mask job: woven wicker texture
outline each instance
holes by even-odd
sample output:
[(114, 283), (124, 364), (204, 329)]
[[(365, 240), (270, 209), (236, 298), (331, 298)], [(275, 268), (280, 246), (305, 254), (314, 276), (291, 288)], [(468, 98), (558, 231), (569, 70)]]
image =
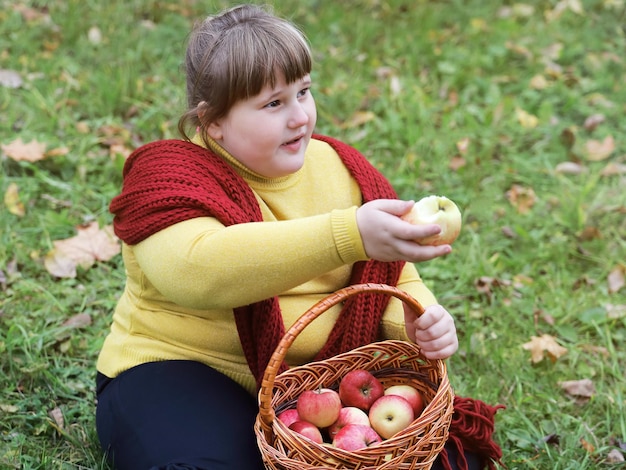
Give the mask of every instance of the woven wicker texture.
[[(297, 367), (277, 375), (277, 371), (291, 345), (300, 332), (330, 307), (362, 292), (375, 292), (396, 297), (412, 307), (419, 314), (424, 312), (419, 302), (402, 290), (383, 284), (357, 284), (337, 291), (311, 307), (285, 334), (275, 351), (266, 370), (259, 394), (259, 412), (255, 425), (256, 437), (266, 468), (276, 470), (344, 469), (363, 470), (380, 469), (397, 470), (412, 469), (429, 470), (446, 442), (453, 411), (454, 394), (448, 379), (446, 365), (442, 360), (429, 360), (421, 356), (418, 346), (409, 342), (390, 340), (373, 343), (327, 359)], [(366, 369), (378, 377), (385, 387), (397, 384), (410, 384), (422, 392), (427, 404), (422, 414), (406, 429), (377, 445), (353, 452), (344, 451), (327, 444), (320, 445), (288, 429), (276, 416), (281, 411), (294, 406), (299, 395), (306, 390), (314, 390), (320, 387), (337, 389), (341, 378), (354, 369)]]

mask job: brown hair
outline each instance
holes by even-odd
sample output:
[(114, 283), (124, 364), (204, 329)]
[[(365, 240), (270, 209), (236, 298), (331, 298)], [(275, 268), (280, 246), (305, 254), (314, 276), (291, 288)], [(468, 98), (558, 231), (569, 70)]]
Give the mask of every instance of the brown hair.
[(283, 74), (287, 83), (292, 83), (310, 73), (312, 66), (311, 52), (305, 35), (293, 24), (272, 14), (269, 9), (253, 5), (241, 5), (225, 11), (218, 15), (209, 17), (195, 26), (191, 33), (187, 49), (185, 66), (186, 70), (188, 111), (180, 118), (178, 125), (179, 132), (186, 140), (190, 140), (187, 131), (199, 127), (203, 140), (207, 140), (204, 131), (208, 124), (225, 116), (236, 102), (258, 95), (266, 85), (275, 86), (277, 74)]

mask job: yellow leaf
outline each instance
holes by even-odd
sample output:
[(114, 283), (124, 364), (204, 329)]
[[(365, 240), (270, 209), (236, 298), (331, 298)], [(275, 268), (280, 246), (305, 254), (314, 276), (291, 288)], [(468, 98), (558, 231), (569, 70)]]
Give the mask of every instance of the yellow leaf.
[(371, 121), (375, 119), (375, 114), (370, 111), (357, 111), (352, 117), (341, 125), (341, 129), (345, 129), (357, 127)]
[(25, 214), (25, 208), (23, 204), (20, 200), (19, 193), (19, 189), (16, 183), (10, 183), (4, 195), (4, 203), (10, 213), (22, 218)]
[(585, 145), (585, 155), (587, 160), (594, 161), (599, 161), (604, 160), (610, 156), (615, 149), (615, 144), (614, 140), (612, 136), (607, 136), (603, 141), (591, 140), (587, 141)]
[(531, 114), (520, 108), (516, 108), (516, 114), (518, 121), (524, 129), (525, 128), (530, 129), (535, 128), (538, 124), (538, 119), (535, 115)]
[(25, 161), (34, 162), (43, 159), (45, 155), (46, 144), (40, 143), (35, 140), (25, 144), (20, 137), (7, 145), (1, 145), (3, 151), (7, 157), (17, 161)]
[(553, 363), (554, 362), (563, 355), (567, 353), (567, 349), (559, 345), (555, 338), (547, 333), (539, 337), (533, 335), (530, 341), (526, 343), (522, 346), (525, 350), (529, 350), (531, 353), (531, 359), (533, 363), (541, 362), (547, 353), (547, 355)]

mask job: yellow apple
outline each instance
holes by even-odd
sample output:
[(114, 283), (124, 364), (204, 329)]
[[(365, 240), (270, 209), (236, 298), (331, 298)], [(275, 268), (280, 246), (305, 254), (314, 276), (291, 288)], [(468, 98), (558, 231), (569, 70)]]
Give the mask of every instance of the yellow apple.
[(461, 230), (462, 220), (461, 212), (453, 201), (444, 196), (431, 195), (423, 198), (418, 201), (407, 214), (404, 214), (401, 218), (410, 223), (416, 225), (426, 225), (435, 224), (441, 226), (441, 232), (435, 235), (414, 240), (421, 245), (436, 245), (451, 244), (458, 236)]

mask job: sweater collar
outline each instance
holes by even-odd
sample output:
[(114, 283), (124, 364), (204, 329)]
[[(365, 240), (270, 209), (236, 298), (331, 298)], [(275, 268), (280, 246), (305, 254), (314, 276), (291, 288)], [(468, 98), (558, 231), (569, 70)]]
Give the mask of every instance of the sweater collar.
[(202, 147), (207, 148), (222, 158), (243, 178), (252, 186), (258, 189), (280, 189), (288, 187), (298, 182), (302, 173), (302, 168), (295, 172), (289, 175), (273, 178), (266, 177), (255, 172), (242, 163), (233, 156), (216, 141), (208, 136), (206, 144), (200, 134), (196, 133), (192, 140), (193, 143)]

